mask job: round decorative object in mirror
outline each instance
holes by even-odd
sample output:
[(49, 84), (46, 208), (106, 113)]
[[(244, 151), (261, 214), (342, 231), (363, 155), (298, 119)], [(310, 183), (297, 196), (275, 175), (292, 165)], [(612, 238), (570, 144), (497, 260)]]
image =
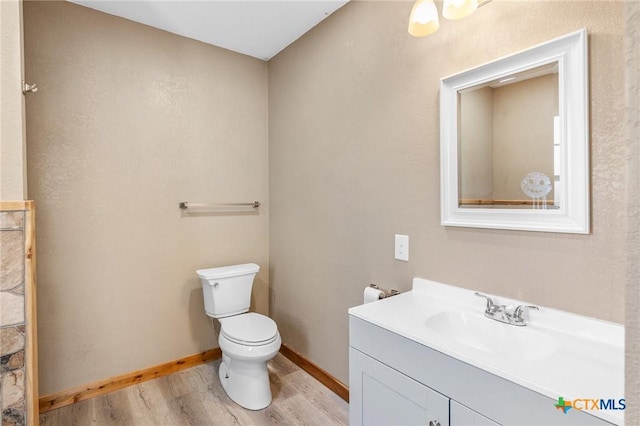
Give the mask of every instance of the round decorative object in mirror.
[(550, 193), (552, 188), (550, 179), (546, 174), (539, 172), (529, 172), (523, 179), (521, 183), (521, 188), (523, 192), (533, 200), (532, 207), (546, 209), (547, 203), (546, 196)]

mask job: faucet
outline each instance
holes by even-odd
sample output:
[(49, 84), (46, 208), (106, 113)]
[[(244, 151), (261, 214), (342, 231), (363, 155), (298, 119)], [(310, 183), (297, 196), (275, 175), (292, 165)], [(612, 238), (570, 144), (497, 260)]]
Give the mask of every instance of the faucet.
[(495, 313), (498, 308), (500, 308), (491, 297), (485, 295), (477, 292), (473, 293), (477, 296), (484, 297), (486, 300), (486, 304), (485, 315), (487, 314), (491, 314)]
[(525, 309), (534, 310), (539, 310), (539, 306), (529, 305), (518, 305), (513, 312), (512, 316), (513, 322), (514, 320), (514, 325), (518, 325), (525, 326), (526, 322), (524, 316), (523, 316)]
[(518, 305), (511, 313), (506, 305), (500, 305), (490, 297), (481, 293), (475, 292), (475, 295), (486, 299), (485, 317), (508, 324), (518, 326), (527, 326), (524, 314), (525, 310), (530, 309), (540, 310), (537, 306), (529, 305)]

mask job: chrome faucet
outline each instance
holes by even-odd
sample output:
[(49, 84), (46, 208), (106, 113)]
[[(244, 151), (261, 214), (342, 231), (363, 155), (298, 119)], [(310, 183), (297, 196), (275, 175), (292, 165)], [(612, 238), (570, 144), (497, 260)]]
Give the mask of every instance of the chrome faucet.
[(486, 304), (485, 315), (495, 313), (498, 308), (500, 308), (491, 297), (485, 295), (477, 292), (473, 293), (477, 296), (484, 297), (486, 300)]
[(529, 305), (520, 305), (515, 308), (515, 309), (512, 315), (513, 324), (518, 325), (525, 326), (526, 322), (523, 314), (524, 314), (525, 309), (534, 310), (539, 310), (539, 306)]
[(525, 309), (532, 309), (539, 310), (538, 306), (528, 305), (518, 305), (511, 313), (506, 305), (500, 305), (497, 303), (490, 297), (475, 291), (475, 295), (486, 299), (485, 317), (508, 324), (518, 326), (527, 326), (524, 315)]

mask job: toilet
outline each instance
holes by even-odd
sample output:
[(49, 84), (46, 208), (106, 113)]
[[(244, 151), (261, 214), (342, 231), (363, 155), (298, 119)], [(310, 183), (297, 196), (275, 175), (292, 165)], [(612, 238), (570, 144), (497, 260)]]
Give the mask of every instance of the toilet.
[(275, 322), (266, 316), (256, 313), (248, 313), (254, 277), (260, 269), (258, 264), (245, 264), (197, 270), (203, 289), (205, 313), (220, 322), (220, 329), (218, 342), (222, 353), (222, 361), (219, 368), (219, 376), (222, 386), (229, 397), (240, 406), (252, 410), (259, 410), (267, 407), (271, 402), (272, 398), (267, 367), (267, 362), (277, 354), (281, 345), (281, 339)]

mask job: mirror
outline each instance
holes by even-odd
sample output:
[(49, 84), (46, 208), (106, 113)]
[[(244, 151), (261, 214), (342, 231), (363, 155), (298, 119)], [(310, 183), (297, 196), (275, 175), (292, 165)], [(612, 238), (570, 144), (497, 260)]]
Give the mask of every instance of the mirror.
[(589, 190), (587, 56), (587, 35), (584, 29), (441, 80), (441, 225), (551, 232), (589, 233)]

